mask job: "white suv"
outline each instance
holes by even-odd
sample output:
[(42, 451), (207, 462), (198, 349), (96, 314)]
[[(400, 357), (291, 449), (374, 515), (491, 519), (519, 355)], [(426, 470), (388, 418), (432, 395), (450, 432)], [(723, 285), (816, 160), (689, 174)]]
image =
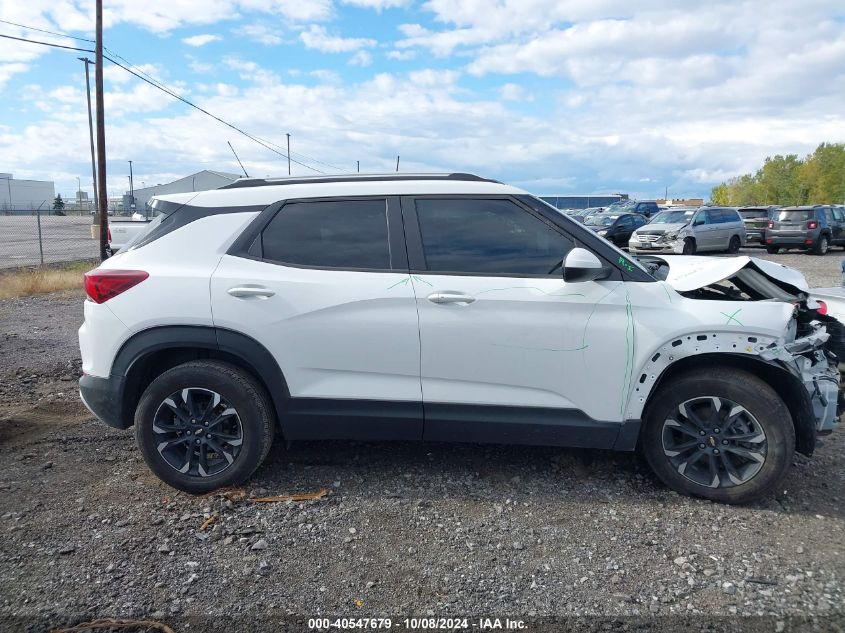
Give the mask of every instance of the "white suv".
[(676, 491), (728, 502), (742, 502), (773, 489), (787, 471), (794, 449), (810, 455), (818, 432), (828, 432), (837, 420), (838, 374), (819, 312), (809, 307), (802, 289), (744, 259), (730, 277), (746, 296), (719, 294), (713, 283), (698, 283), (711, 268), (693, 261), (672, 275), (666, 260), (642, 264), (549, 205), (519, 189), (467, 173), (237, 181), (218, 190), (160, 197), (152, 203), (160, 215), (136, 241), (86, 276), (85, 321), (79, 332), (83, 363), (81, 397), (94, 414), (112, 427), (135, 427), (138, 444), (149, 467), (169, 485), (195, 494), (244, 481), (258, 468), (278, 433), (287, 441), (329, 439), (497, 442), (643, 451), (657, 475)]

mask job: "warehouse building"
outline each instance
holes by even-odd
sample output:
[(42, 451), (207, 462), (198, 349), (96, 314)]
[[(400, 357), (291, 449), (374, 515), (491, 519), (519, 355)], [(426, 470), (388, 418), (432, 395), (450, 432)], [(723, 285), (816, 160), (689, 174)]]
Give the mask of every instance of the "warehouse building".
[(55, 196), (55, 186), (53, 181), (24, 180), (15, 179), (11, 173), (0, 173), (0, 213), (10, 214), (15, 212), (20, 213), (27, 213), (38, 209), (45, 210), (51, 209)]
[[(177, 193), (182, 193), (215, 189), (228, 184), (237, 180), (240, 175), (208, 170), (204, 170), (171, 182), (134, 190), (134, 211), (144, 214), (148, 208), (149, 202), (154, 196)], [(132, 197), (128, 191), (123, 197), (122, 209), (127, 213), (132, 208)]]

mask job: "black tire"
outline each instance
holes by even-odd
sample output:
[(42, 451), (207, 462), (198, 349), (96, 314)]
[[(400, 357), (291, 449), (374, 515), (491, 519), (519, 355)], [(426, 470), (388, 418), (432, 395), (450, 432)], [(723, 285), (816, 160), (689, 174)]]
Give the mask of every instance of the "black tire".
[(819, 255), (825, 255), (828, 251), (830, 246), (830, 242), (829, 238), (826, 234), (822, 234), (819, 238), (813, 250), (814, 254)]
[(696, 244), (694, 238), (685, 238), (682, 254), (687, 255), (695, 255), (696, 251)]
[(776, 254), (780, 252), (780, 247), (776, 246), (767, 246), (766, 249), (768, 254)]
[[(691, 371), (680, 375), (661, 387), (647, 407), (641, 438), (641, 448), (654, 473), (668, 486), (679, 493), (731, 504), (745, 503), (764, 496), (775, 490), (786, 474), (792, 461), (795, 443), (795, 434), (789, 410), (771, 386), (751, 373), (725, 366), (717, 371)], [(725, 461), (741, 460), (732, 449), (722, 445), (728, 443), (731, 417), (727, 414), (714, 424), (728, 424), (720, 436), (720, 429), (709, 429), (705, 435), (689, 440), (696, 446), (684, 450), (702, 454), (697, 462), (690, 462), (682, 468), (680, 463), (688, 453), (682, 451), (671, 456), (667, 444), (667, 435), (677, 431), (669, 426), (670, 419), (677, 416), (676, 412), (687, 403), (705, 402), (716, 398), (725, 407), (740, 406), (755, 425), (753, 431), (744, 431), (755, 438), (746, 442), (733, 442), (733, 449), (749, 451), (749, 441), (761, 442), (759, 432), (763, 433), (763, 442), (752, 447), (756, 457), (745, 464), (752, 472), (746, 481), (736, 470), (729, 474), (721, 464)], [(703, 484), (694, 479), (709, 479), (714, 462), (720, 469), (717, 486)], [(708, 460), (709, 475), (701, 460)], [(739, 475), (736, 483), (731, 481), (733, 473)], [(692, 416), (690, 426), (700, 432), (698, 425), (692, 425)], [(685, 431), (676, 435), (684, 438)], [(682, 448), (680, 444), (669, 448)]]
[(731, 237), (728, 248), (728, 254), (734, 254), (738, 253), (741, 247), (741, 239), (735, 235)]
[[(161, 374), (145, 390), (136, 409), (134, 423), (137, 443), (147, 465), (162, 481), (179, 490), (194, 494), (205, 493), (222, 487), (239, 485), (251, 476), (267, 456), (273, 441), (275, 430), (275, 416), (267, 391), (250, 375), (230, 363), (211, 360), (197, 360), (180, 365)], [(225, 441), (210, 435), (204, 436), (202, 426), (190, 426), (170, 405), (165, 403), (171, 396), (187, 392), (191, 410), (208, 407), (204, 413), (215, 417), (211, 425), (225, 426), (220, 420), (240, 434), (238, 446), (229, 446), (229, 454), (225, 450)], [(189, 471), (184, 473), (168, 462), (179, 443), (186, 448), (193, 442), (207, 441), (194, 438), (193, 432), (208, 438), (209, 445), (218, 448), (205, 448), (202, 456), (208, 469), (208, 455), (217, 462), (218, 471), (201, 476), (199, 472), (199, 454), (186, 455)], [(174, 446), (167, 448), (168, 456), (158, 450), (162, 439), (172, 437)], [(194, 403), (195, 396), (191, 392), (209, 393), (206, 404)], [(162, 426), (179, 430), (164, 436), (161, 431)], [(211, 406), (211, 394), (220, 395), (216, 408)], [(169, 415), (173, 427), (161, 422), (162, 416)], [(236, 413), (226, 415), (232, 409)]]

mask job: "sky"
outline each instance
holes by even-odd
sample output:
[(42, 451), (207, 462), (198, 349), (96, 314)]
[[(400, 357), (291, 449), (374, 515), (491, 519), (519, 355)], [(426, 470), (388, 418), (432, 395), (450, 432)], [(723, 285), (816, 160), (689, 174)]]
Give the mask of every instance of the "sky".
[[(105, 0), (104, 46), (178, 94), (285, 153), (286, 134), (290, 134), (294, 175), (355, 172), (394, 172), (399, 154), (401, 171), (468, 171), (517, 185), (539, 195), (625, 192), (640, 198), (708, 196), (712, 186), (729, 177), (755, 170), (769, 154), (808, 154), (821, 142), (845, 142), (845, 4), (840, 0), (638, 0)], [(240, 172), (227, 140), (233, 144), (250, 176), (287, 175), (286, 159), (107, 62), (105, 68), (105, 110), (109, 196), (126, 191), (131, 159), (136, 188), (170, 181), (202, 169)], [(92, 191), (84, 74), (82, 54), (0, 38), (0, 170), (22, 178), (53, 180), (64, 197), (73, 197), (79, 176), (83, 190)], [(93, 0), (0, 0), (0, 20), (81, 38), (94, 38)], [(0, 34), (87, 48), (92, 44), (0, 22)]]

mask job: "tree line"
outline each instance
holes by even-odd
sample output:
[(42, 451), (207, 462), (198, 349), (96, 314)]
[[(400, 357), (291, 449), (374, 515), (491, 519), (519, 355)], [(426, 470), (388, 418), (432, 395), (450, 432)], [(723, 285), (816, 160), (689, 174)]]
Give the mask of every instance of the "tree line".
[(773, 205), (836, 204), (845, 204), (845, 143), (821, 143), (814, 152), (803, 159), (794, 154), (767, 157), (762, 167), (754, 173), (735, 177), (712, 188), (711, 199), (714, 204), (729, 206)]

